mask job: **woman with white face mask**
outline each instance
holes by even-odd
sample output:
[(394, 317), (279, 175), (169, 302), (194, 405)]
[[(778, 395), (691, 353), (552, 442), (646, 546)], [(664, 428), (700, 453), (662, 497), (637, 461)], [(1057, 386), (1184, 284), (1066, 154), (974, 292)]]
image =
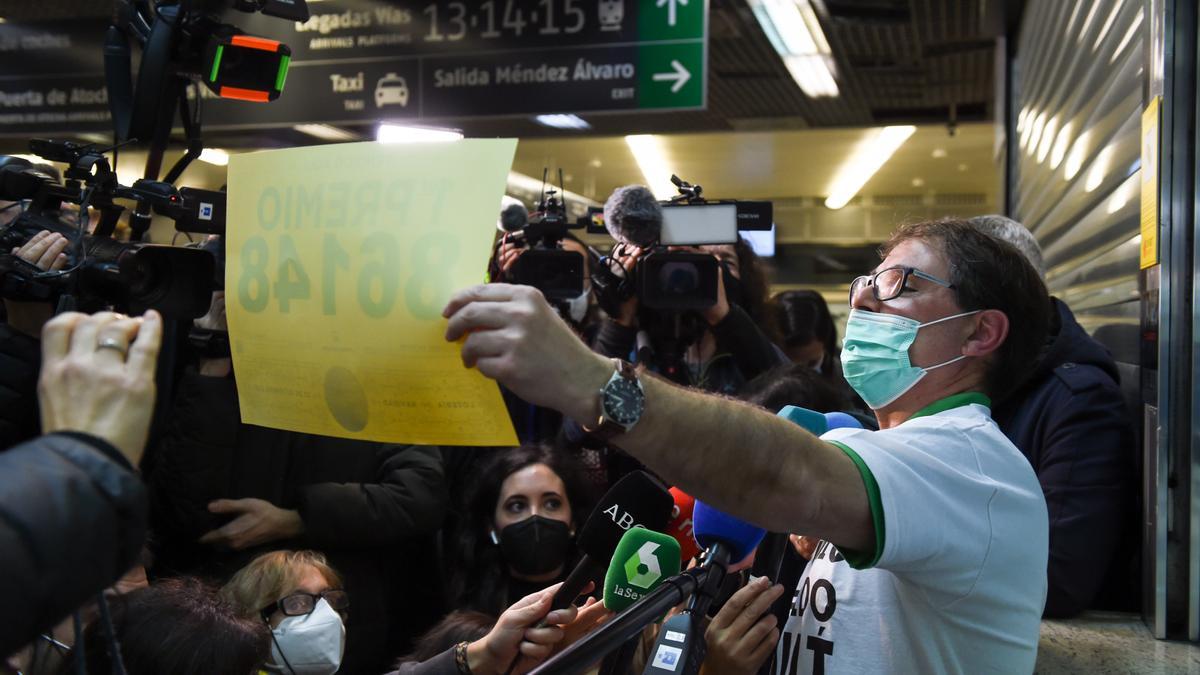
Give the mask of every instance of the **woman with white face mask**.
[(349, 605), (349, 598), (337, 573), (327, 564), (323, 555), (313, 551), (275, 551), (260, 556), (234, 575), (221, 592), (244, 616), (260, 618), (272, 629), (271, 654), (265, 666), (268, 672), (289, 675), (332, 675), (339, 670), (344, 650), (346, 633), (344, 622)]

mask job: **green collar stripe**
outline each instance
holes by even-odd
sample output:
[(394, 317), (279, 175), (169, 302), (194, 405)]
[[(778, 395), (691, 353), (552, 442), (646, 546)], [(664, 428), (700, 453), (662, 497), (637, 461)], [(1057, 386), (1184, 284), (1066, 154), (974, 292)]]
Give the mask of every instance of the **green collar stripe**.
[(990, 398), (984, 394), (977, 392), (965, 392), (952, 395), (931, 404), (913, 414), (910, 419), (933, 415), (956, 408), (972, 404), (978, 404), (990, 408), (991, 404)]
[(838, 550), (853, 569), (867, 569), (873, 567), (878, 561), (884, 549), (885, 539), (885, 522), (879, 485), (870, 469), (862, 458), (856, 452), (846, 445), (837, 441), (826, 441), (842, 450), (854, 463), (860, 472), (867, 494), (875, 536), (874, 550), (862, 551), (851, 551), (839, 547)]

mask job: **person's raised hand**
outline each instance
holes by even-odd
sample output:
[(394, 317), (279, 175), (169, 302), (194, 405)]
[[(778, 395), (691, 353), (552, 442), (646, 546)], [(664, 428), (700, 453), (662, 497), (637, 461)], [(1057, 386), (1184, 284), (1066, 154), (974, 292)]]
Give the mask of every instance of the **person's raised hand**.
[[(64, 269), (69, 259), (65, 251), (70, 242), (64, 235), (43, 230), (35, 235), (23, 245), (12, 249), (10, 253), (44, 272), (56, 272)], [(16, 330), (37, 339), (45, 325), (53, 315), (54, 307), (50, 302), (22, 301), (5, 298), (4, 301), (8, 324)]]
[(65, 251), (70, 242), (68, 238), (61, 234), (42, 230), (29, 239), (24, 245), (12, 249), (11, 253), (25, 261), (36, 266), (43, 271), (57, 271), (63, 269), (66, 265), (68, 258)]
[(101, 438), (115, 447), (136, 467), (144, 451), (155, 401), (155, 373), (162, 334), (162, 318), (153, 309), (138, 319), (110, 312), (102, 312), (90, 316), (77, 313), (66, 313), (49, 320), (42, 333), (42, 366), (38, 387), (43, 432), (78, 431)]
[(782, 585), (771, 585), (767, 578), (760, 577), (752, 580), (732, 595), (709, 625), (705, 634), (708, 650), (703, 669), (705, 675), (752, 675), (757, 672), (776, 645), (780, 636), (775, 615), (766, 613), (784, 590)]
[(535, 667), (553, 653), (556, 644), (562, 641), (566, 635), (563, 626), (576, 622), (579, 610), (573, 606), (549, 612), (554, 595), (563, 584), (559, 583), (525, 597), (503, 612), (490, 632), (482, 638), (468, 645), (467, 652), (470, 671), (476, 675), (500, 675), (511, 667), (511, 673), (524, 674)]
[(502, 284), (472, 286), (455, 294), (442, 313), (449, 320), (444, 337), (451, 342), (463, 339), (461, 355), (464, 366), (477, 368), (481, 373), (500, 382), (515, 394), (530, 403), (556, 409), (586, 424), (593, 422), (597, 412), (597, 392), (612, 375), (614, 368), (612, 361), (592, 352), (571, 330), (547, 302), (540, 291), (533, 287)]

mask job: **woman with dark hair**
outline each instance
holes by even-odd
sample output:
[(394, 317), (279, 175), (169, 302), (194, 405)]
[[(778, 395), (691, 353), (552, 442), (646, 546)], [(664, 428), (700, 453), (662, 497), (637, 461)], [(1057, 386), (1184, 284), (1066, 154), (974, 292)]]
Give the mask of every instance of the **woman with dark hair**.
[[(130, 675), (208, 675), (215, 673), (234, 675), (253, 675), (262, 667), (270, 652), (270, 629), (265, 623), (241, 616), (211, 588), (196, 579), (187, 577), (165, 580), (124, 595), (113, 596), (108, 599), (113, 637), (119, 646), (125, 670)], [(65, 675), (75, 673), (79, 667), (74, 660), (82, 655), (88, 673), (108, 673), (112, 671), (109, 649), (111, 644), (103, 622), (99, 618), (87, 626), (82, 637), (82, 648), (76, 647), (59, 672)]]
[(823, 297), (817, 292), (810, 290), (793, 290), (777, 294), (772, 300), (781, 337), (781, 345), (790, 360), (795, 363), (807, 366), (827, 377), (831, 374), (840, 375), (840, 366), (838, 362), (837, 334), (830, 311)]
[(478, 610), (496, 616), (522, 598), (563, 579), (576, 561), (575, 536), (590, 511), (592, 499), (580, 468), (574, 460), (562, 452), (545, 446), (527, 445), (499, 452), (476, 476), (476, 481), (467, 494), (464, 519), (455, 538), (456, 554), (449, 583), (451, 608)]
[(866, 405), (847, 383), (842, 372), (837, 332), (827, 304), (821, 294), (811, 290), (793, 290), (777, 294), (770, 302), (781, 337), (780, 344), (787, 356), (793, 363), (811, 368), (849, 400), (848, 404), (857, 410), (867, 411)]

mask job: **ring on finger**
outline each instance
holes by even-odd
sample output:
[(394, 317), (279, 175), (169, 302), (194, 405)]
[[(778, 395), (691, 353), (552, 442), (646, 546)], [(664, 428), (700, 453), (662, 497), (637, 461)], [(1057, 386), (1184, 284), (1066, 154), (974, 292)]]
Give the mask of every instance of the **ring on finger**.
[(107, 337), (99, 340), (95, 351), (99, 351), (103, 349), (111, 349), (120, 353), (124, 358), (127, 354), (128, 346), (121, 340), (114, 337)]

